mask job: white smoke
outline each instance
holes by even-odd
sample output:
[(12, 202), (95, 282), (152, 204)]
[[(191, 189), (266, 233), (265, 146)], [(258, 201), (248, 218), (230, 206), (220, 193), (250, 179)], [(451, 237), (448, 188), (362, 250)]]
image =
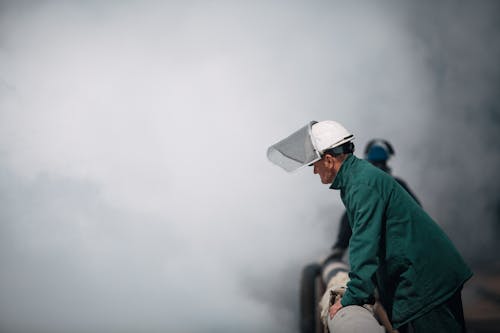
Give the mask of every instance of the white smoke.
[[(356, 134), (358, 155), (362, 155), (363, 144), (373, 137), (385, 137), (395, 145), (394, 173), (406, 179), (430, 213), (445, 226), (460, 226), (468, 235), (472, 227), (461, 216), (484, 216), (484, 227), (493, 228), (494, 214), (485, 214), (485, 206), (498, 204), (498, 185), (490, 181), (498, 167), (497, 152), (492, 149), (483, 168), (455, 153), (458, 146), (471, 150), (497, 138), (497, 124), (485, 119), (470, 122), (469, 104), (498, 120), (498, 103), (491, 85), (498, 76), (495, 16), (499, 6), (453, 5), (447, 3), (414, 5), (392, 2), (345, 4), (338, 2), (155, 2), (13, 2), (0, 4), (0, 287), (0, 327), (3, 332), (230, 332), (289, 332), (298, 329), (298, 285), (301, 267), (327, 252), (343, 209), (337, 193), (324, 188), (308, 168), (289, 176), (265, 160), (266, 148), (311, 120), (336, 119)], [(466, 215), (450, 214), (486, 189), (490, 197), (471, 205)], [(469, 187), (464, 192), (454, 177), (465, 169)], [(464, 124), (472, 124), (476, 134), (462, 140)], [(454, 125), (449, 122), (451, 109), (463, 109)], [(472, 76), (480, 85), (473, 89), (461, 83)], [(473, 239), (475, 245), (493, 237), (485, 232)], [(489, 38), (470, 40), (464, 32)], [(439, 71), (444, 68), (455, 74), (450, 78)], [(481, 103), (489, 97), (491, 109)], [(462, 242), (464, 235), (456, 233), (454, 238)], [(460, 71), (473, 60), (478, 64)], [(476, 52), (466, 54), (469, 44)]]

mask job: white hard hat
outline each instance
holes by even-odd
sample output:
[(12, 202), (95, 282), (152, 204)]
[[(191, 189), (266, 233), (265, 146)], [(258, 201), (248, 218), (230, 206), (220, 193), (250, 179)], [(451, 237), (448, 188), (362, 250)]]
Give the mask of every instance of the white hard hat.
[(337, 122), (329, 120), (313, 123), (311, 130), (311, 139), (313, 144), (315, 148), (320, 154), (328, 149), (337, 147), (341, 145), (354, 139), (354, 135), (350, 133), (347, 129)]
[(281, 167), (288, 172), (294, 171), (304, 166), (310, 165), (321, 158), (324, 151), (328, 149), (337, 147), (354, 139), (354, 136), (347, 131), (343, 126), (336, 122), (332, 121), (324, 121), (320, 122), (312, 121), (307, 124), (284, 139), (269, 147), (267, 151), (267, 157), (273, 163)]

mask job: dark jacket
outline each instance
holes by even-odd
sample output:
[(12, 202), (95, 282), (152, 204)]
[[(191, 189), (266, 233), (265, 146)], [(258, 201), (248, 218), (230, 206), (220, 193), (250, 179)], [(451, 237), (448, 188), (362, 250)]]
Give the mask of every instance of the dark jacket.
[[(341, 217), (340, 222), (339, 228), (336, 241), (332, 247), (332, 253), (336, 255), (340, 260), (343, 256), (345, 251), (348, 247), (350, 238), (352, 234), (352, 229), (351, 229), (347, 213), (345, 210)], [(404, 180), (395, 176), (394, 178), (414, 199), (419, 205), (421, 205), (418, 199), (414, 193), (410, 189)], [(390, 170), (386, 169), (381, 169), (390, 174)]]
[(353, 233), (349, 244), (349, 258), (351, 269), (348, 288), (342, 300), (342, 306), (371, 303), (376, 287), (381, 300), (396, 328), (418, 317), (449, 298), (471, 277), (472, 273), (452, 243), (442, 230), (394, 178), (366, 161), (350, 155), (343, 163), (330, 188), (340, 190), (341, 198), (346, 208)]

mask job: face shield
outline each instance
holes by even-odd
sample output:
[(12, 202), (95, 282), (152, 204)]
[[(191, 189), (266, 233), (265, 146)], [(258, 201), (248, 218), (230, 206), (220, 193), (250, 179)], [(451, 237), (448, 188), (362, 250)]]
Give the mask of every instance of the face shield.
[(314, 147), (311, 138), (311, 129), (314, 124), (318, 122), (312, 120), (310, 123), (296, 131), (286, 138), (269, 147), (267, 151), (267, 157), (272, 163), (284, 169), (285, 171), (290, 172), (295, 171), (304, 166), (309, 165), (321, 159), (320, 155)]

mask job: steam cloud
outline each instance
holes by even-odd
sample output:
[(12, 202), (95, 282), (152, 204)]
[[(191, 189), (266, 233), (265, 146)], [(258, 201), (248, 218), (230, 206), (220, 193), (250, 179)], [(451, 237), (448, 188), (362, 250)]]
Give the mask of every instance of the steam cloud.
[(327, 253), (343, 209), (337, 193), (326, 189), (308, 168), (289, 176), (265, 160), (265, 148), (311, 120), (336, 119), (355, 133), (359, 157), (364, 144), (374, 136), (389, 139), (396, 148), (392, 170), (407, 181), (428, 211), (441, 224), (470, 263), (491, 260), (498, 251), (499, 181), (500, 64), (499, 3), (492, 1), (363, 2), (355, 5), (338, 2), (137, 2), (1, 2), (0, 6), (0, 238), (0, 331), (5, 332), (297, 332), (298, 312), (298, 284), (301, 267)]

